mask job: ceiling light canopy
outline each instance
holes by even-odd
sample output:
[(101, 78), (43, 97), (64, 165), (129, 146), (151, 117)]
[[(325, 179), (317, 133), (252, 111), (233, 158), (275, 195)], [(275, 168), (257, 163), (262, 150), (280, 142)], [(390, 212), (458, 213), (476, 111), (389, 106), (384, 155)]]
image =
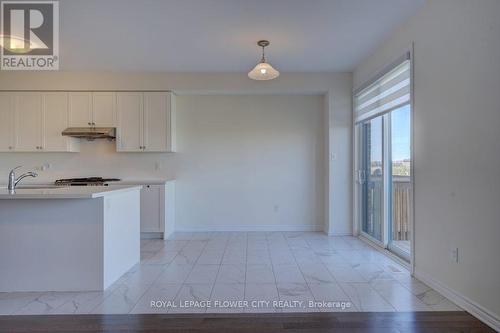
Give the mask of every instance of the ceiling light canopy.
[(257, 42), (258, 46), (262, 47), (262, 55), (261, 62), (256, 65), (248, 74), (248, 77), (255, 80), (271, 80), (276, 78), (281, 74), (277, 70), (273, 68), (270, 64), (266, 62), (264, 48), (270, 44), (270, 42), (266, 40), (261, 40)]

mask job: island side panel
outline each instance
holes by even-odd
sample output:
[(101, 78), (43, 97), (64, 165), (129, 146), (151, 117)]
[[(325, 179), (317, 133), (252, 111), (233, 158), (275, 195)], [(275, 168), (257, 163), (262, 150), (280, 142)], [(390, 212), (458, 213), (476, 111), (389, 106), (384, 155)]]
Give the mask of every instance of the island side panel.
[(104, 243), (104, 259), (103, 263), (104, 279), (104, 289), (109, 286), (140, 261), (140, 187), (136, 190), (107, 195), (103, 198), (104, 212), (103, 237)]
[(24, 199), (22, 200), (0, 200), (0, 291), (6, 292), (13, 291), (75, 291), (98, 290), (103, 290), (102, 253), (102, 233), (103, 213), (98, 200), (94, 199)]

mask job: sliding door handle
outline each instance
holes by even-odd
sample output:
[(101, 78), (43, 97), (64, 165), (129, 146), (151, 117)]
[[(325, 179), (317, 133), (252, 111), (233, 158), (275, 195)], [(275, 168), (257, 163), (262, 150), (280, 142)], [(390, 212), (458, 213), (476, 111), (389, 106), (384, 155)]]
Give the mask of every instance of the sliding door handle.
[(357, 170), (357, 182), (360, 184), (364, 184), (366, 180), (366, 171), (364, 170)]

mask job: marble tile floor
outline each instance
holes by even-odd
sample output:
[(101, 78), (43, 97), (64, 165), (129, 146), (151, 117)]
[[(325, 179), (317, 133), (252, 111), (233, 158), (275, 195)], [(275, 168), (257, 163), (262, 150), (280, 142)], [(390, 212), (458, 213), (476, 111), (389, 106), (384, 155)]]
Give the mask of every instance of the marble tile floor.
[(411, 277), (406, 269), (354, 237), (331, 237), (319, 232), (216, 232), (212, 233), (178, 233), (170, 240), (142, 240), (141, 245), (141, 261), (104, 292), (58, 292), (0, 293), (0, 315), (57, 314), (88, 314), (166, 313), (277, 312), (382, 311), (456, 311), (460, 309), (450, 301), (421, 282)]

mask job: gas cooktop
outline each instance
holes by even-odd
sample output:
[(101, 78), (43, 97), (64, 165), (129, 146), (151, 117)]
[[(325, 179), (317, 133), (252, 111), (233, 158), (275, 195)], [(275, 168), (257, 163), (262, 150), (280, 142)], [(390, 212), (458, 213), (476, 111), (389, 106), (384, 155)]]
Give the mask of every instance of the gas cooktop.
[(122, 179), (114, 178), (91, 177), (86, 177), (84, 178), (77, 178), (59, 179), (55, 181), (55, 185), (66, 186), (105, 186), (109, 185), (108, 182), (119, 181)]

